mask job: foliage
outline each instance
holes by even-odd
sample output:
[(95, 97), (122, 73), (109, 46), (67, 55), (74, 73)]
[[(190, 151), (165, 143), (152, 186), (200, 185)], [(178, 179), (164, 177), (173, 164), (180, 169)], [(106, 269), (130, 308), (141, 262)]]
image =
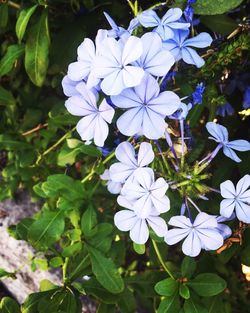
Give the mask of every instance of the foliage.
[[(42, 313), (47, 312), (76, 313), (81, 311), (81, 296), (86, 295), (95, 301), (98, 307), (97, 312), (166, 312), (192, 313), (243, 312), (250, 312), (245, 281), (241, 269), (241, 262), (250, 266), (249, 253), (250, 230), (235, 221), (230, 222), (234, 240), (220, 253), (203, 251), (198, 258), (184, 257), (179, 247), (168, 246), (150, 230), (150, 241), (145, 244), (132, 243), (128, 236), (117, 229), (114, 225), (113, 217), (117, 208), (116, 197), (107, 192), (105, 184), (99, 177), (114, 161), (115, 139), (123, 140), (123, 136), (112, 128), (105, 144), (109, 153), (104, 157), (104, 151), (93, 144), (84, 145), (77, 134), (75, 126), (78, 119), (66, 112), (61, 82), (67, 71), (67, 66), (76, 59), (76, 50), (85, 37), (94, 38), (98, 28), (109, 28), (102, 11), (107, 11), (120, 25), (127, 25), (134, 15), (153, 6), (159, 8), (160, 15), (166, 11), (165, 6), (154, 1), (116, 1), (106, 2), (98, 0), (51, 1), (29, 0), (25, 1), (3, 1), (0, 5), (0, 36), (1, 40), (0, 79), (0, 109), (1, 113), (0, 136), (1, 200), (14, 197), (19, 189), (28, 189), (34, 201), (42, 201), (41, 210), (30, 218), (25, 218), (11, 229), (11, 234), (18, 240), (26, 240), (36, 251), (30, 265), (45, 270), (52, 268), (60, 269), (62, 274), (62, 286), (55, 286), (49, 281), (41, 281), (39, 292), (29, 295), (23, 304), (19, 304), (10, 298), (2, 298), (0, 305), (0, 312)], [(182, 196), (190, 189), (194, 197), (199, 193), (207, 193), (206, 185), (218, 186), (227, 179), (238, 179), (249, 172), (248, 164), (249, 151), (241, 155), (242, 163), (236, 164), (220, 155), (215, 159), (212, 173), (200, 176), (199, 168), (192, 165), (213, 146), (205, 139), (204, 123), (216, 119), (227, 127), (232, 138), (249, 138), (249, 117), (237, 114), (221, 117), (216, 111), (229, 101), (237, 112), (241, 111), (245, 88), (250, 82), (247, 73), (249, 69), (249, 25), (245, 22), (250, 2), (221, 0), (215, 6), (213, 1), (198, 0), (194, 7), (195, 18), (200, 18), (200, 24), (192, 26), (192, 36), (206, 30), (215, 38), (211, 48), (203, 49), (205, 64), (201, 69), (179, 62), (175, 69), (179, 74), (168, 81), (168, 89), (177, 91), (180, 97), (192, 95), (198, 83), (203, 82), (206, 88), (201, 103), (188, 113), (187, 121), (196, 138), (192, 149), (187, 146), (186, 167), (182, 177), (172, 172), (171, 179), (181, 184), (185, 175), (194, 174), (194, 179), (181, 187), (180, 196), (169, 190), (171, 213), (177, 215), (182, 203)], [(218, 214), (220, 197), (209, 197), (207, 204), (210, 214)], [(174, 147), (180, 157), (180, 138), (175, 122), (170, 122), (174, 140)], [(154, 167), (165, 171), (160, 152), (155, 149)], [(165, 2), (166, 7), (186, 7), (186, 1)], [(9, 277), (14, 279), (16, 274), (0, 269), (0, 279)], [(171, 153), (168, 149), (165, 159), (172, 165)], [(171, 216), (167, 211), (163, 217), (168, 221)], [(139, 141), (135, 137), (134, 142), (136, 148)], [(197, 199), (198, 205), (202, 207), (202, 201)]]

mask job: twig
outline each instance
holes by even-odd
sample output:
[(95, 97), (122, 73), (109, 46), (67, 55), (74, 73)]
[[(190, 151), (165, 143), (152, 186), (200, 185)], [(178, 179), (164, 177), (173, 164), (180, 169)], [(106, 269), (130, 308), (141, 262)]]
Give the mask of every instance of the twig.
[(23, 133), (22, 132), (22, 136), (26, 136), (38, 131), (41, 129), (46, 128), (48, 125), (48, 123), (44, 123), (46, 124), (40, 124), (34, 128)]

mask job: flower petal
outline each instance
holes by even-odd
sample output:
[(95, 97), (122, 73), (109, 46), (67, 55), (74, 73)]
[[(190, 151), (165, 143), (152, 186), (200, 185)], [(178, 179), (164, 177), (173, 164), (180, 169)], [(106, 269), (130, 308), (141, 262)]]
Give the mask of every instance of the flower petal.
[(112, 180), (112, 181), (117, 182), (125, 182), (128, 177), (134, 172), (134, 168), (129, 165), (122, 163), (118, 162), (111, 165), (110, 170), (110, 176)]
[(114, 217), (114, 223), (119, 230), (124, 231), (128, 231), (132, 229), (136, 223), (138, 219), (133, 211), (127, 210), (124, 210), (117, 212)]
[(137, 134), (139, 132), (140, 132), (142, 126), (143, 110), (139, 108), (134, 108), (127, 111), (120, 116), (117, 121), (117, 126), (120, 132), (125, 135), (130, 136)]
[(153, 230), (156, 234), (157, 236), (161, 237), (165, 236), (165, 235), (167, 231), (167, 225), (163, 218), (156, 216), (151, 216), (147, 218), (147, 221), (149, 225)]
[(207, 131), (219, 142), (223, 143), (228, 141), (228, 133), (227, 129), (223, 126), (219, 124), (217, 124), (213, 122), (208, 122), (206, 125)]
[(116, 158), (121, 162), (128, 165), (133, 168), (136, 168), (137, 166), (137, 162), (135, 156), (135, 152), (134, 148), (131, 143), (124, 141), (118, 145), (115, 151)]
[(180, 106), (181, 102), (179, 97), (173, 92), (169, 91), (165, 91), (161, 93), (160, 93), (158, 97), (151, 100), (148, 106), (150, 106), (150, 109), (165, 116), (168, 116), (172, 114), (178, 110)]
[(233, 181), (228, 180), (220, 184), (220, 189), (222, 197), (232, 199), (234, 199), (236, 195), (236, 191), (233, 183), (231, 182)]
[(140, 84), (144, 75), (144, 70), (141, 68), (129, 65), (127, 67), (126, 65), (122, 71), (122, 72), (124, 84), (127, 88), (136, 86)]
[(203, 228), (217, 227), (217, 222), (216, 217), (203, 212), (202, 212), (197, 215), (193, 224), (193, 225), (196, 229)]
[(69, 113), (76, 116), (84, 116), (92, 114), (95, 114), (95, 109), (81, 97), (79, 96), (71, 96), (65, 103), (65, 105)]
[(198, 68), (202, 67), (205, 63), (205, 62), (198, 54), (194, 49), (188, 47), (184, 47), (181, 49), (182, 57), (183, 61), (188, 64), (192, 64), (196, 66)]
[(223, 153), (228, 157), (234, 161), (238, 163), (242, 161), (241, 160), (234, 151), (230, 148), (226, 146), (224, 146), (223, 149)]
[(140, 38), (134, 36), (130, 36), (126, 42), (123, 49), (122, 58), (122, 64), (125, 65), (126, 65), (137, 60), (141, 55), (143, 51), (143, 46), (142, 42)]
[(105, 77), (101, 83), (101, 88), (104, 93), (108, 95), (116, 95), (120, 93), (126, 87), (124, 84), (122, 71), (119, 69), (116, 70), (107, 76)]
[(114, 115), (115, 114), (115, 110), (107, 103), (106, 99), (103, 99), (99, 107), (100, 116), (106, 121), (106, 122), (111, 123)]
[(148, 10), (144, 11), (140, 14), (137, 17), (137, 18), (141, 25), (147, 28), (149, 27), (153, 27), (157, 26), (160, 22), (160, 20), (155, 11), (153, 10)]
[(176, 227), (184, 228), (184, 229), (188, 228), (188, 229), (192, 227), (192, 223), (191, 223), (190, 219), (184, 216), (174, 216), (169, 220), (168, 224)]
[(197, 231), (197, 234), (202, 244), (202, 247), (206, 249), (207, 250), (215, 250), (222, 246), (224, 241), (223, 236), (215, 229), (199, 229), (195, 231)]
[(246, 140), (235, 140), (231, 141), (227, 143), (227, 147), (228, 147), (235, 150), (240, 151), (249, 151), (250, 149), (250, 142), (249, 142)]
[(100, 114), (97, 114), (95, 119), (94, 134), (94, 143), (99, 147), (103, 147), (105, 141), (108, 136), (109, 128), (107, 124), (103, 118), (102, 118)]
[[(120, 108), (127, 108), (140, 107), (142, 104), (141, 100), (133, 88), (127, 88), (121, 92), (121, 94), (115, 96), (111, 96), (111, 100), (114, 104), (116, 106)], [(136, 87), (137, 88), (140, 86)]]
[(168, 10), (164, 15), (161, 20), (162, 24), (165, 24), (179, 20), (182, 15), (182, 10), (179, 8), (172, 8)]
[(152, 184), (150, 190), (153, 196), (161, 198), (161, 197), (165, 196), (165, 194), (168, 188), (168, 185), (166, 181), (161, 177), (160, 177)]
[(245, 223), (250, 223), (250, 205), (247, 204), (241, 201), (236, 201), (236, 215), (239, 220)]
[(143, 142), (140, 145), (139, 151), (138, 154), (138, 165), (141, 167), (145, 166), (151, 163), (154, 159), (154, 154), (151, 143)]
[(241, 195), (249, 188), (250, 184), (250, 175), (246, 174), (248, 175), (246, 175), (239, 180), (236, 187), (236, 195), (239, 196)]
[(187, 46), (191, 46), (199, 48), (204, 48), (210, 46), (213, 40), (211, 36), (207, 33), (205, 32), (203, 32), (198, 35), (194, 37), (190, 38), (186, 40), (184, 45)]
[(200, 254), (201, 250), (201, 242), (195, 231), (191, 231), (187, 237), (184, 241), (182, 245), (182, 250), (184, 254), (193, 257), (195, 257)]
[(225, 217), (229, 218), (232, 214), (235, 207), (235, 200), (233, 199), (225, 199), (221, 201), (220, 206), (220, 214)]
[(166, 122), (165, 124), (164, 116), (153, 111), (149, 108), (143, 111), (142, 127), (142, 131), (145, 136), (149, 139), (158, 139), (164, 135)]
[(153, 203), (157, 213), (164, 213), (170, 210), (170, 201), (168, 197), (166, 196), (164, 196), (160, 198), (152, 196), (151, 199)]
[(168, 230), (166, 233), (164, 238), (165, 242), (169, 245), (173, 245), (177, 243), (183, 239), (189, 234), (190, 230), (188, 229), (183, 229), (173, 228), (175, 229)]
[(138, 219), (136, 223), (132, 229), (131, 229), (130, 233), (130, 237), (132, 241), (138, 244), (145, 244), (149, 237), (149, 233), (148, 228), (144, 219)]

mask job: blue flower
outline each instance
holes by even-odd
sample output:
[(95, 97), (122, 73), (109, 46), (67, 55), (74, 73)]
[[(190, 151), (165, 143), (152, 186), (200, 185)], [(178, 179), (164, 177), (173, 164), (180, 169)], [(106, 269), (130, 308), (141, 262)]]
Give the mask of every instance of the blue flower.
[(166, 244), (173, 245), (182, 240), (186, 238), (182, 245), (182, 249), (183, 253), (189, 256), (193, 257), (198, 256), (202, 249), (209, 250), (215, 250), (222, 246), (223, 242), (223, 237), (217, 229), (218, 225), (217, 221), (215, 216), (212, 216), (202, 212), (196, 216), (196, 218), (192, 224), (190, 219), (184, 216), (173, 216), (167, 224), (177, 227), (170, 230), (166, 232), (165, 238)]
[(120, 95), (111, 97), (112, 102), (119, 108), (128, 109), (117, 121), (117, 126), (121, 133), (125, 135), (130, 136), (141, 133), (150, 139), (157, 139), (164, 135), (165, 129), (165, 117), (174, 113), (180, 107), (180, 99), (174, 92), (168, 91), (160, 93), (160, 89), (156, 80), (150, 75), (145, 75), (140, 85), (134, 88), (125, 89)]
[(102, 180), (106, 180), (107, 182), (107, 188), (110, 193), (115, 194), (119, 194), (122, 188), (122, 184), (120, 182), (116, 182), (112, 181), (110, 177), (110, 173), (109, 170), (106, 169), (102, 175), (100, 175), (100, 177)]
[(233, 115), (235, 111), (234, 109), (229, 102), (227, 102), (223, 105), (218, 107), (216, 113), (218, 115), (222, 117), (224, 117), (228, 115)]
[(220, 206), (220, 214), (228, 219), (232, 215), (235, 209), (236, 216), (239, 220), (245, 223), (250, 223), (250, 188), (249, 190), (250, 182), (250, 175), (246, 175), (240, 179), (235, 189), (233, 182), (229, 180), (225, 181), (226, 182), (221, 183), (220, 188), (222, 197), (226, 199), (221, 201)]
[(250, 86), (248, 86), (245, 90), (243, 100), (243, 108), (246, 109), (250, 108)]
[(184, 23), (178, 22), (182, 15), (182, 10), (178, 8), (173, 8), (175, 9), (169, 9), (162, 18), (162, 19), (159, 18), (155, 11), (151, 10), (147, 10), (143, 12), (139, 15), (137, 17), (141, 25), (147, 28), (150, 27), (155, 27), (153, 31), (157, 32), (163, 40), (166, 40), (170, 38), (174, 37), (174, 29), (185, 29), (189, 28), (190, 24), (188, 23)]
[(192, 95), (193, 99), (193, 105), (200, 104), (202, 103), (202, 98), (205, 88), (204, 83), (202, 82), (198, 84), (195, 90)]
[(128, 209), (129, 210), (123, 210), (116, 213), (114, 218), (114, 222), (117, 228), (122, 231), (129, 231), (130, 237), (132, 241), (138, 244), (145, 244), (149, 237), (149, 231), (148, 226), (150, 226), (157, 235), (157, 236), (162, 237), (164, 236), (167, 230), (167, 226), (165, 221), (155, 211), (151, 211), (147, 212), (139, 210), (133, 206), (133, 202), (132, 202), (121, 196), (119, 196), (117, 200), (119, 205)]
[(111, 179), (115, 182), (125, 182), (128, 178), (132, 177), (135, 172), (138, 168), (143, 168), (148, 165), (153, 161), (154, 157), (154, 153), (151, 144), (146, 142), (141, 142), (137, 157), (134, 148), (129, 142), (123, 142), (118, 145), (115, 151), (116, 158), (119, 162), (113, 164), (110, 168), (110, 175)]
[(208, 138), (211, 139), (219, 143), (218, 148), (218, 149), (223, 148), (223, 152), (226, 156), (230, 158), (236, 162), (241, 162), (241, 160), (233, 150), (242, 151), (249, 151), (250, 149), (250, 143), (246, 140), (238, 140), (228, 141), (228, 133), (227, 129), (223, 126), (219, 124), (217, 124), (213, 122), (208, 122), (206, 125), (207, 131), (213, 136)]
[(102, 147), (108, 135), (109, 129), (107, 123), (111, 123), (115, 110), (106, 102), (105, 98), (97, 108), (97, 95), (87, 88), (85, 82), (77, 84), (76, 89), (79, 93), (79, 95), (75, 95), (69, 98), (65, 103), (66, 108), (72, 115), (79, 116), (84, 116), (78, 123), (76, 128), (83, 141), (84, 140), (88, 141), (94, 139), (95, 144), (100, 147)]
[(103, 92), (108, 95), (116, 95), (120, 94), (122, 90), (129, 87), (133, 87), (139, 85), (144, 75), (144, 70), (141, 68), (132, 65), (130, 64), (139, 59), (143, 52), (143, 47), (141, 39), (134, 36), (130, 36), (125, 43), (116, 41), (114, 38), (107, 38), (103, 40), (99, 55), (95, 57), (94, 68), (94, 72), (96, 77), (103, 79), (100, 86)]
[(138, 66), (142, 68), (147, 72), (156, 77), (166, 75), (175, 62), (175, 60), (173, 56), (170, 52), (163, 49), (162, 45), (162, 41), (157, 33), (145, 33), (141, 38), (143, 46), (143, 52), (141, 56), (135, 63)]
[(205, 64), (204, 60), (199, 56), (195, 50), (189, 47), (204, 48), (210, 46), (212, 42), (212, 38), (209, 34), (204, 32), (194, 37), (187, 39), (189, 35), (189, 30), (175, 30), (173, 38), (163, 42), (163, 46), (174, 55), (176, 61), (183, 59), (184, 62), (188, 64), (193, 64), (199, 68)]

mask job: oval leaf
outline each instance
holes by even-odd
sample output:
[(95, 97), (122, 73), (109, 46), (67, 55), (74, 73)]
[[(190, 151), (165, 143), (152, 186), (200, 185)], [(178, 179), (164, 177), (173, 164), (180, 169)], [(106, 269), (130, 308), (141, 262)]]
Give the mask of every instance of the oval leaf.
[(155, 285), (155, 291), (159, 294), (165, 296), (172, 296), (176, 291), (178, 286), (178, 282), (175, 280), (171, 278), (167, 278), (159, 282)]
[(120, 275), (112, 260), (105, 257), (104, 255), (94, 248), (87, 246), (88, 251), (89, 251), (91, 262), (93, 272), (98, 280), (102, 286), (112, 293), (118, 293), (122, 292), (124, 288), (124, 284), (123, 280)]
[(211, 15), (222, 14), (231, 10), (235, 8), (240, 5), (243, 1), (244, 0), (221, 0), (216, 2), (209, 0), (199, 0), (193, 5), (196, 14), (207, 15)]
[(9, 73), (12, 69), (14, 64), (19, 57), (24, 53), (24, 46), (22, 45), (12, 45), (10, 46), (9, 46), (6, 53), (0, 62), (0, 77), (4, 75)]
[(21, 42), (26, 30), (28, 22), (29, 22), (30, 18), (34, 12), (38, 5), (34, 5), (34, 6), (21, 10), (21, 11), (18, 17), (16, 24), (16, 34), (18, 38), (19, 42)]
[(28, 36), (27, 42), (25, 48), (25, 68), (28, 75), (31, 80), (36, 86), (41, 87), (43, 84), (46, 76), (48, 64), (48, 58), (50, 39), (49, 40), (48, 17), (48, 13), (45, 9), (41, 16), (38, 20), (36, 24), (30, 29)]
[(1, 301), (0, 306), (0, 312), (3, 313), (20, 313), (20, 309), (18, 304), (12, 299), (8, 297), (4, 297)]

